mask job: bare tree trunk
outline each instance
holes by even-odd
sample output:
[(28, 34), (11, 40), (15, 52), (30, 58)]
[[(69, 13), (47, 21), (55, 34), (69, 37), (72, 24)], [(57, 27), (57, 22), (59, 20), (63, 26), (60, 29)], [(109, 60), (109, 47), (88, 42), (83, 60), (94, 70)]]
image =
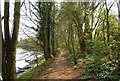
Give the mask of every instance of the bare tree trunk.
[(70, 45), (70, 28), (68, 28), (68, 49), (70, 53), (72, 53)]
[[(118, 23), (118, 36), (120, 36), (120, 0), (117, 2), (118, 12), (118, 20), (119, 18)], [(119, 41), (120, 41), (120, 40), (119, 39)]]
[[(0, 10), (0, 73), (2, 73), (2, 27), (1, 20), (2, 22), (1, 13), (1, 8)], [(1, 3), (0, 1), (0, 5), (1, 7)]]
[[(7, 68), (8, 64), (7, 63), (9, 59), (9, 48), (10, 44), (9, 46), (10, 39), (9, 30), (9, 2), (5, 2), (4, 5), (4, 36), (5, 38), (2, 42), (3, 49), (1, 50), (3, 51), (2, 58), (2, 68), (4, 68), (2, 71), (2, 76), (3, 80), (8, 79), (9, 75), (8, 74), (10, 73), (6, 73), (10, 70), (8, 66)], [(5, 41), (4, 42), (4, 40), (5, 40)]]
[(44, 32), (45, 30), (45, 58), (47, 61), (50, 57), (51, 59), (50, 50), (50, 17), (51, 7), (51, 3), (49, 4), (50, 3), (45, 3), (47, 4), (46, 9), (46, 19), (45, 17), (46, 21), (45, 20), (46, 23), (45, 28)]
[(70, 22), (70, 37), (71, 41), (72, 49), (73, 56), (74, 64), (77, 64), (77, 61), (75, 52), (74, 39), (74, 30), (72, 24), (72, 22)]
[(52, 7), (52, 3), (51, 2), (47, 4), (48, 6), (48, 10), (47, 8), (48, 14), (48, 18), (47, 22), (48, 20), (47, 24), (48, 22), (47, 26), (47, 30), (48, 34), (46, 35), (48, 35), (47, 40), (48, 38), (48, 50), (49, 58), (51, 58), (50, 51), (50, 31), (51, 23), (50, 25), (51, 21), (51, 15)]
[(16, 72), (16, 49), (18, 38), (19, 27), (20, 19), (20, 2), (15, 2), (14, 14), (13, 29), (12, 37), (10, 37), (9, 26), (9, 2), (5, 2), (4, 17), (4, 31), (5, 43), (3, 39), (3, 57), (2, 55), (3, 59), (3, 64), (2, 64), (3, 66), (2, 67), (4, 68), (2, 72), (2, 76), (4, 81), (16, 81), (17, 77)]
[(105, 44), (105, 31), (104, 33), (105, 27), (105, 20), (103, 20), (102, 25), (103, 29), (102, 27), (103, 38)]
[(114, 2), (111, 4), (109, 8), (108, 9), (108, 5), (106, 1), (105, 0), (106, 12), (106, 18), (107, 30), (107, 42), (111, 41), (110, 40), (110, 31), (108, 30), (110, 30), (109, 17), (109, 12), (114, 3)]
[[(18, 41), (18, 34), (19, 30), (20, 18), (20, 4), (22, 3), (18, 2), (15, 2), (14, 15), (14, 19), (13, 23), (14, 27), (13, 29), (12, 38), (10, 44), (10, 48), (11, 48), (10, 52), (9, 52), (11, 56), (10, 55), (11, 59), (10, 57), (8, 64), (9, 62), (10, 66), (9, 64), (10, 72), (9, 78), (11, 79), (14, 79), (15, 80), (16, 78), (17, 80), (16, 69), (16, 49)], [(10, 80), (12, 81), (14, 81), (12, 80)]]
[(117, 2), (118, 11), (118, 15), (119, 21), (120, 23), (120, 0)]
[[(56, 56), (55, 50), (55, 46), (54, 37), (55, 39), (54, 34), (54, 25), (52, 25), (52, 52), (53, 56)], [(54, 20), (52, 21), (54, 22)], [(53, 23), (53, 24), (54, 24), (55, 23)]]
[(109, 37), (110, 39), (110, 35), (109, 28), (110, 30), (109, 22), (109, 18), (108, 20), (109, 16), (108, 18), (109, 14), (109, 11), (107, 9), (106, 17), (107, 29), (107, 42), (111, 41), (110, 40)]

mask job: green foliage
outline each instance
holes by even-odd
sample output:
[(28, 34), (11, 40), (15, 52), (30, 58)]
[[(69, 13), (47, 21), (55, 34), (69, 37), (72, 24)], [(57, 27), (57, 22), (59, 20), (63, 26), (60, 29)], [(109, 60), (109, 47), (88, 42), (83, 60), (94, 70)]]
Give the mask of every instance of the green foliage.
[(96, 62), (100, 62), (102, 58), (108, 55), (110, 51), (110, 47), (106, 46), (106, 44), (102, 41), (99, 39), (97, 39), (90, 42), (92, 43), (88, 46), (87, 47), (88, 51), (89, 50), (91, 56), (94, 60)]
[(66, 48), (61, 48), (61, 50), (68, 51), (68, 49)]
[(94, 61), (93, 57), (91, 56), (93, 55), (88, 55), (84, 58), (88, 61)]
[(88, 80), (89, 80), (94, 77), (91, 76), (85, 76), (81, 79)]
[[(95, 78), (99, 79), (100, 81), (104, 81), (108, 79), (109, 80), (116, 80), (116, 81), (120, 79), (119, 75), (120, 71), (119, 73), (120, 67), (116, 67), (114, 68), (108, 65), (113, 63), (111, 62), (106, 62), (108, 63), (101, 64), (97, 64), (93, 63), (88, 65), (87, 67), (88, 71), (86, 72), (84, 77), (82, 78), (86, 80), (86, 79), (90, 79), (94, 77)], [(111, 72), (115, 72), (113, 76), (111, 73)], [(90, 75), (91, 75), (91, 76), (90, 77)]]
[(111, 49), (110, 54), (111, 55), (109, 55), (111, 59), (114, 59), (118, 64), (118, 60), (120, 60), (120, 42), (112, 41), (114, 42), (111, 42), (109, 46), (110, 46)]
[(68, 55), (68, 59), (74, 60), (72, 59), (74, 59), (73, 56), (75, 54), (69, 53)]
[(110, 71), (110, 68), (107, 67), (103, 65), (98, 66), (93, 64), (94, 65), (91, 65), (87, 68), (92, 68), (87, 71), (90, 73), (94, 73), (94, 74), (99, 76), (104, 77), (104, 74), (105, 76), (108, 72), (106, 71)]

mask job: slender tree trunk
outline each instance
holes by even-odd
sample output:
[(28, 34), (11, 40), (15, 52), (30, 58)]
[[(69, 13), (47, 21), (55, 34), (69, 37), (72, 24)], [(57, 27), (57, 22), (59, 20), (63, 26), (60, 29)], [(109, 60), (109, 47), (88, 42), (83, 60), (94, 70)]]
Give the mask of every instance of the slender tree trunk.
[(2, 76), (3, 80), (7, 78), (7, 74), (5, 73), (7, 73), (6, 68), (6, 52), (5, 45), (3, 37), (2, 38), (2, 68), (5, 68), (3, 69), (2, 70)]
[[(74, 41), (74, 37), (71, 38), (72, 50), (74, 61), (74, 63), (77, 64), (77, 61), (75, 51)], [(73, 33), (73, 35), (74, 35), (74, 34)]]
[(52, 7), (52, 3), (51, 2), (47, 4), (48, 6), (48, 27), (47, 25), (48, 33), (48, 50), (49, 58), (51, 58), (50, 51), (51, 51), (50, 48), (50, 33), (51, 21), (51, 15)]
[[(120, 0), (117, 2), (118, 12), (118, 20), (119, 18), (118, 23), (118, 35), (120, 39), (120, 37)], [(119, 38), (118, 40), (120, 41), (120, 40)]]
[(120, 23), (120, 0), (117, 2), (118, 11), (118, 15), (119, 21)]
[(108, 5), (106, 1), (105, 0), (106, 12), (106, 18), (107, 30), (107, 42), (110, 42), (110, 31), (108, 30), (110, 30), (109, 17), (109, 12), (114, 3), (114, 2), (111, 4), (109, 8), (108, 9)]
[[(86, 44), (85, 40), (88, 39), (90, 39), (88, 38), (92, 36), (90, 31), (90, 34), (89, 31), (90, 30), (89, 23), (89, 19), (88, 15), (89, 15), (87, 12), (87, 11), (89, 8), (89, 2), (85, 2), (84, 4), (85, 8), (84, 17), (84, 23), (85, 23), (84, 27), (85, 27), (82, 38), (81, 39), (81, 44), (80, 42), (81, 47), (81, 51), (84, 52), (86, 51)], [(86, 32), (87, 34), (90, 36), (86, 36)]]
[(70, 45), (70, 28), (68, 28), (68, 49), (70, 53), (72, 53)]
[(105, 27), (105, 21), (103, 19), (103, 24), (102, 28), (103, 26), (102, 30), (104, 43), (105, 43), (105, 31), (104, 33)]
[(107, 30), (107, 42), (111, 41), (110, 40), (109, 38), (110, 36), (109, 28), (110, 30), (109, 21), (109, 16), (108, 18), (109, 14), (109, 12), (107, 9), (106, 16)]
[[(53, 56), (56, 56), (55, 49), (54, 36), (54, 24), (53, 22), (52, 29), (52, 52)], [(54, 23), (54, 20), (53, 21)]]
[(79, 52), (80, 50), (81, 52), (81, 42), (82, 32), (80, 37), (80, 34), (81, 30), (80, 29), (81, 25), (80, 28), (78, 25), (77, 27), (78, 33), (77, 31), (78, 36), (78, 40), (80, 48)]
[[(79, 45), (80, 47), (80, 51), (83, 52), (85, 51), (85, 47), (82, 46), (84, 45), (80, 42), (82, 42), (84, 33), (82, 27), (82, 23), (80, 23), (82, 22), (78, 23), (78, 25), (76, 24), (77, 29), (77, 33)], [(84, 50), (83, 51), (83, 49), (84, 49)]]
[(71, 30), (70, 34), (71, 38), (69, 39), (71, 39), (72, 51), (73, 55), (74, 63), (77, 64), (77, 61), (75, 52), (74, 39), (74, 30), (72, 26), (72, 22), (70, 22), (70, 32)]
[(45, 4), (47, 4), (46, 9), (46, 19), (45, 23), (46, 21), (45, 32), (45, 58), (47, 61), (50, 57), (51, 59), (50, 50), (50, 25), (51, 19), (50, 15), (51, 11), (51, 7), (52, 5), (48, 3)]
[(81, 47), (80, 46), (81, 52), (85, 52), (86, 50), (86, 48), (85, 39), (83, 38), (80, 43)]
[[(1, 20), (2, 22), (1, 13), (1, 8), (0, 10), (0, 73), (2, 73), (2, 27)], [(0, 5), (1, 7), (1, 3), (0, 1)]]
[(4, 32), (5, 42), (3, 39), (2, 43), (3, 47), (2, 52), (3, 50), (2, 59), (2, 68), (4, 68), (2, 71), (2, 77), (4, 81), (7, 81), (4, 79), (8, 79), (9, 75), (8, 71), (9, 72), (10, 71), (9, 67), (6, 66), (8, 66), (9, 56), (9, 48), (10, 44), (9, 46), (10, 39), (9, 30), (9, 2), (5, 2), (4, 5)]

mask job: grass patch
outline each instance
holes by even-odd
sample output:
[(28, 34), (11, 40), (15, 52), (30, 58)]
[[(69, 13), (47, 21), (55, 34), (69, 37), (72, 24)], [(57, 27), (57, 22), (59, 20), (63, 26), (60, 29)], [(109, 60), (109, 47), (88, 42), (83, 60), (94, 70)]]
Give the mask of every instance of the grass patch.
[(43, 58), (40, 62), (38, 68), (37, 66), (33, 68), (29, 71), (20, 76), (19, 79), (29, 79), (33, 77), (33, 76), (39, 72), (41, 72), (44, 67), (42, 64), (45, 63), (46, 60), (44, 59)]

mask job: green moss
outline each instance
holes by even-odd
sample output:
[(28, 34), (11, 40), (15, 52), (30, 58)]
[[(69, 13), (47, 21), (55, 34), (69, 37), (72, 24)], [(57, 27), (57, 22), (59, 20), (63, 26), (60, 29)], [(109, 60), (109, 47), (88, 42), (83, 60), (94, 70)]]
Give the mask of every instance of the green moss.
[(38, 67), (37, 66), (32, 69), (29, 71), (20, 76), (19, 79), (29, 79), (33, 77), (33, 75), (35, 75), (39, 72), (41, 72), (44, 67), (42, 64), (45, 63), (46, 60), (44, 59), (42, 60), (41, 60)]

